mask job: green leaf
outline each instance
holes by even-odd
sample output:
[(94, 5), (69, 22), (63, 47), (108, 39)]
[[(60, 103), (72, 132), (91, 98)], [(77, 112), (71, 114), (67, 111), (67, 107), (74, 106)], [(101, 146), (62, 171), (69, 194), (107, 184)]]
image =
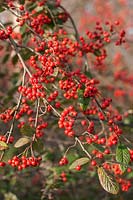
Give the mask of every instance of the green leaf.
[(133, 171), (131, 171), (131, 172), (127, 174), (126, 178), (129, 179), (133, 178)]
[(94, 55), (97, 56), (101, 56), (101, 51), (99, 49), (95, 49), (94, 51)]
[(23, 5), (25, 4), (25, 0), (19, 0), (20, 4), (24, 4)]
[(33, 145), (33, 150), (39, 153), (43, 152), (44, 150), (44, 144), (42, 140), (38, 140), (34, 142)]
[(12, 82), (13, 86), (17, 84), (20, 74), (20, 73), (15, 72), (11, 77)]
[(23, 146), (27, 144), (31, 141), (31, 139), (27, 137), (23, 137), (19, 139), (18, 139), (14, 145), (15, 148), (18, 148)]
[(31, 136), (35, 133), (35, 129), (30, 126), (31, 125), (25, 124), (20, 130), (20, 131), (22, 135)]
[(84, 95), (84, 90), (82, 89), (78, 89), (78, 98), (80, 99), (81, 97), (81, 99), (80, 103), (84, 103), (82, 102), (83, 100), (83, 96), (84, 98), (83, 93)]
[(2, 62), (4, 64), (7, 62), (10, 56), (10, 54), (6, 54), (3, 59)]
[(119, 190), (119, 185), (116, 181), (111, 175), (107, 174), (107, 172), (102, 168), (104, 167), (98, 167), (98, 171), (97, 169), (99, 180), (101, 185), (104, 189), (106, 191), (112, 194), (118, 194)]
[(122, 172), (126, 172), (125, 171), (127, 168), (130, 161), (130, 156), (129, 152), (127, 148), (124, 144), (118, 144), (116, 151), (116, 161), (121, 163), (120, 166), (120, 170), (121, 168)]
[(12, 156), (16, 153), (17, 149), (15, 148), (14, 147), (12, 144), (9, 144), (9, 149), (8, 150), (4, 152), (3, 161), (6, 162), (12, 157), (14, 157)]
[(88, 78), (92, 78), (92, 76), (91, 72), (87, 71), (86, 70), (85, 74)]
[(5, 10), (1, 5), (0, 8), (0, 13), (4, 11)]
[[(29, 59), (33, 54), (33, 52), (31, 52), (31, 51), (27, 49), (23, 49), (21, 52), (21, 54), (24, 61), (25, 59), (25, 61)], [(27, 34), (26, 39), (28, 36)]]
[(0, 141), (0, 151), (8, 149), (8, 147), (7, 143), (3, 142), (5, 141)]
[(90, 101), (90, 98), (85, 98), (84, 95), (84, 90), (83, 89), (79, 89), (78, 92), (78, 101), (83, 111), (85, 111), (87, 108)]
[(84, 112), (87, 108), (89, 104), (90, 100), (90, 98), (86, 97), (88, 98), (84, 98), (83, 108), (82, 106), (82, 108)]
[(20, 32), (22, 35), (25, 34), (25, 33), (27, 29), (26, 23), (25, 25), (24, 25), (20, 28)]
[(18, 61), (18, 57), (17, 54), (13, 56), (12, 60), (12, 64), (15, 65), (16, 65)]
[(80, 158), (76, 160), (70, 165), (69, 169), (71, 170), (76, 168), (76, 166), (80, 165), (81, 166), (89, 162), (90, 159), (87, 157), (83, 157), (81, 158)]

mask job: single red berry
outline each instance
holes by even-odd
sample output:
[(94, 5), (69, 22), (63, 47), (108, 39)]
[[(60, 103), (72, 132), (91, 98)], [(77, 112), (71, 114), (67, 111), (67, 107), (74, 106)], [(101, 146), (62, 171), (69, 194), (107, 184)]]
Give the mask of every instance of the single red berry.
[(4, 167), (6, 164), (6, 163), (1, 161), (0, 163), (0, 167)]
[(81, 166), (79, 165), (77, 165), (75, 169), (78, 171), (80, 171), (81, 170)]
[(94, 160), (92, 160), (91, 163), (92, 166), (96, 166), (97, 164), (98, 163)]

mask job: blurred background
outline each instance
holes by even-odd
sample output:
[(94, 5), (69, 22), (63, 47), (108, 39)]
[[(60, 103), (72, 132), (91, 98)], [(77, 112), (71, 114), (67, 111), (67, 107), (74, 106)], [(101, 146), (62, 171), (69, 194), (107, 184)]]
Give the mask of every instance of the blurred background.
[[(98, 79), (101, 80), (101, 86), (103, 90), (108, 87), (110, 91), (110, 96), (115, 96), (114, 103), (119, 104), (124, 107), (122, 108), (128, 109), (132, 107), (133, 95), (133, 61), (132, 57), (133, 53), (133, 12), (133, 0), (107, 0), (109, 1), (103, 0), (74, 0), (68, 1), (62, 0), (62, 3), (66, 8), (73, 18), (80, 34), (84, 36), (87, 30), (93, 31), (97, 21), (104, 25), (108, 21), (113, 24), (117, 19), (120, 23), (120, 28), (126, 31), (126, 44), (119, 47), (114, 46), (116, 45), (109, 44), (107, 47), (107, 54), (110, 56), (105, 59), (104, 66), (95, 67), (92, 58), (88, 54), (88, 59), (90, 62), (91, 69)], [(115, 88), (113, 87), (115, 82)]]

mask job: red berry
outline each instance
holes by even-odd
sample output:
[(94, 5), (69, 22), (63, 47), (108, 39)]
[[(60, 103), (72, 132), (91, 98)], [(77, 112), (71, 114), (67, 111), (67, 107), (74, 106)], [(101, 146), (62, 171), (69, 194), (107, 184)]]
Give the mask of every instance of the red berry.
[(98, 163), (94, 160), (92, 160), (91, 163), (92, 166), (96, 166), (97, 164)]
[(81, 166), (79, 165), (77, 165), (75, 169), (78, 171), (80, 171), (81, 170)]

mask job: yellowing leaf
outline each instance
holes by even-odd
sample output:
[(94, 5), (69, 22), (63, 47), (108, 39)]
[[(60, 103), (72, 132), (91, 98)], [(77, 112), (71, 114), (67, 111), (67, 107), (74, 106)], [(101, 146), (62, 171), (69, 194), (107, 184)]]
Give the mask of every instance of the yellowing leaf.
[(99, 180), (101, 185), (104, 189), (105, 190), (110, 193), (113, 194), (118, 194), (119, 190), (119, 185), (116, 181), (111, 175), (107, 174), (107, 172), (102, 168), (104, 167), (98, 167), (98, 174)]
[(76, 160), (70, 165), (69, 169), (71, 170), (76, 168), (76, 166), (80, 165), (81, 166), (89, 162), (90, 159), (87, 157), (83, 157), (81, 158), (80, 158)]
[(18, 139), (15, 144), (14, 147), (17, 148), (21, 147), (27, 144), (31, 141), (31, 139), (27, 137), (23, 137), (19, 139)]
[(57, 66), (55, 69), (54, 67), (54, 71), (52, 75), (52, 76), (56, 77), (58, 75), (59, 69)]
[(8, 147), (7, 143), (6, 143), (2, 141), (0, 141), (0, 151), (8, 149)]

